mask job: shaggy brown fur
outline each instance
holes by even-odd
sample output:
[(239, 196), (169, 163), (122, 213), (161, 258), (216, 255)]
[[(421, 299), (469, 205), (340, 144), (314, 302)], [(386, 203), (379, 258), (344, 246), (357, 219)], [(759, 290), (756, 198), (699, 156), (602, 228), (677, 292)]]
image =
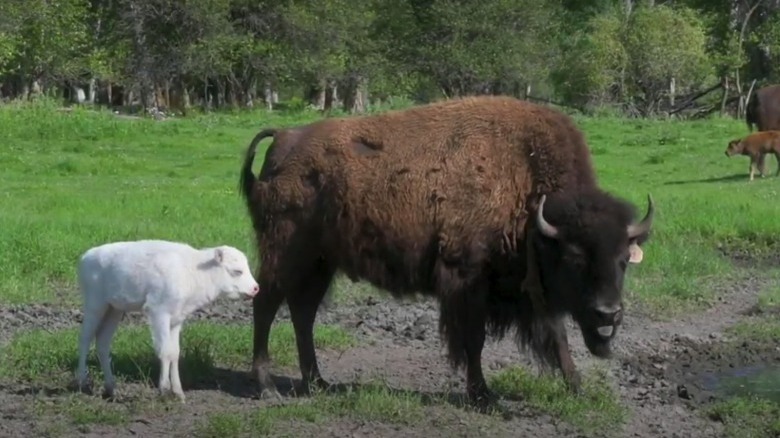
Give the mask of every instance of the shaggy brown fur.
[(752, 133), (754, 124), (758, 131), (776, 130), (780, 130), (780, 85), (772, 85), (758, 89), (750, 96), (750, 100), (746, 109), (746, 122), (749, 129)]
[(754, 174), (757, 169), (760, 172), (761, 176), (765, 176), (765, 156), (770, 153), (774, 154), (778, 163), (778, 168), (775, 175), (780, 175), (780, 131), (771, 130), (753, 133), (741, 139), (737, 139), (730, 141), (725, 152), (726, 156), (730, 157), (736, 154), (750, 156), (750, 163), (749, 178), (751, 182), (754, 178)]
[[(295, 329), (303, 383), (323, 383), (315, 355), (312, 332), (316, 311), (337, 269), (354, 280), (364, 279), (398, 297), (418, 293), (439, 297), (440, 327), (453, 366), (466, 365), (468, 394), (474, 402), (486, 402), (490, 395), (482, 373), (481, 354), (486, 335), (504, 336), (513, 327), (522, 346), (529, 347), (543, 362), (560, 368), (573, 389), (579, 389), (579, 378), (569, 351), (563, 317), (570, 312), (579, 323), (589, 349), (598, 356), (607, 357), (611, 339), (622, 319), (621, 289), (627, 261), (649, 235), (653, 203), (644, 222), (636, 227), (631, 206), (599, 190), (584, 137), (567, 116), (548, 108), (506, 97), (480, 97), (447, 101), (379, 115), (324, 120), (295, 128), (262, 131), (249, 145), (240, 181), (256, 234), (261, 263), (258, 277), (263, 292), (254, 300), (254, 370), (263, 391), (275, 391), (269, 373), (268, 332), (280, 304), (286, 297)], [(257, 179), (251, 169), (258, 142), (270, 135), (274, 138)], [(542, 204), (544, 217), (527, 220)], [(613, 326), (612, 334), (600, 335), (597, 327)]]

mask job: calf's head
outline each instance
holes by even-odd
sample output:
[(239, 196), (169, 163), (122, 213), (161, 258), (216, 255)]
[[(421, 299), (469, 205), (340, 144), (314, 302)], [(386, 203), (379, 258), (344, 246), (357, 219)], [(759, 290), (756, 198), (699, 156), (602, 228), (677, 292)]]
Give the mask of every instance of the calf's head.
[(644, 251), (639, 247), (648, 239), (652, 224), (654, 207), (652, 199), (648, 194), (648, 209), (643, 221), (635, 222), (631, 207), (622, 201), (600, 191), (570, 195), (554, 194), (548, 199), (542, 196), (536, 215), (536, 232), (532, 238), (547, 303), (554, 312), (571, 314), (580, 327), (586, 345), (590, 352), (599, 357), (609, 357), (610, 345), (623, 319), (622, 292), (625, 272), (629, 263), (641, 263)]
[(725, 152), (726, 156), (729, 157), (743, 152), (744, 147), (741, 139), (736, 139), (730, 141)]
[(216, 276), (216, 284), (220, 292), (233, 299), (243, 297), (248, 299), (254, 297), (259, 291), (259, 285), (252, 275), (247, 259), (244, 253), (237, 249), (229, 246), (220, 246), (213, 249), (214, 259), (218, 272)]

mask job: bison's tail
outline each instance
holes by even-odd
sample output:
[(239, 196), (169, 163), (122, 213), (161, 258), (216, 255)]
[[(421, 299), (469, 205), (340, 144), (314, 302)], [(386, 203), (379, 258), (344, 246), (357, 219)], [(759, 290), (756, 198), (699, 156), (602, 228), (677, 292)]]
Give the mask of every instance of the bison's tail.
[(252, 190), (257, 178), (252, 171), (252, 167), (254, 160), (257, 146), (264, 138), (274, 136), (278, 130), (274, 129), (265, 129), (258, 133), (247, 148), (241, 173), (239, 187), (240, 194), (248, 200), (250, 198)]

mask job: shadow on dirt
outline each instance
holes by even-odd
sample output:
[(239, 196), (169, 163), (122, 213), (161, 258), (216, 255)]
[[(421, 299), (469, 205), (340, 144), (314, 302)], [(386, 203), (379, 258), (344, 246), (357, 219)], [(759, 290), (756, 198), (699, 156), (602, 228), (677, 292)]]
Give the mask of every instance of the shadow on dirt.
[[(514, 416), (512, 411), (500, 403), (500, 398), (493, 393), (492, 398), (484, 407), (478, 408), (471, 404), (465, 393), (459, 392), (443, 392), (400, 389), (373, 382), (360, 383), (356, 382), (329, 382), (328, 387), (321, 392), (326, 395), (331, 396), (357, 394), (361, 392), (375, 393), (380, 391), (394, 397), (405, 398), (410, 396), (419, 399), (423, 405), (430, 406), (446, 404), (459, 409), (471, 410), (484, 413), (496, 413), (508, 419)], [(272, 373), (272, 378), (281, 397), (290, 399), (311, 397), (311, 395), (304, 387), (301, 379), (281, 376)], [(238, 397), (258, 398), (258, 393), (255, 380), (244, 380), (239, 383), (244, 386), (236, 392), (231, 392), (230, 387), (221, 387), (220, 389)], [(521, 397), (516, 399), (505, 399), (509, 401), (520, 401)]]
[(706, 178), (701, 179), (683, 180), (669, 181), (662, 184), (666, 185), (680, 185), (702, 183), (734, 182), (743, 181), (749, 181), (749, 175), (745, 173), (735, 174), (726, 176)]
[(755, 252), (749, 249), (743, 248), (737, 248), (726, 246), (717, 249), (722, 256), (730, 260), (735, 267), (747, 269), (760, 269), (760, 270), (780, 268), (780, 251), (773, 250), (775, 248), (763, 250), (760, 252)]

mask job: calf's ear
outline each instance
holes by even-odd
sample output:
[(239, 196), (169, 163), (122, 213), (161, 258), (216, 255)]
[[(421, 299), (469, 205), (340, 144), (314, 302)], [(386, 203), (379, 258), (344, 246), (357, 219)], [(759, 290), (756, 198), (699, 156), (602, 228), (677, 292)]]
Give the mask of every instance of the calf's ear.
[(224, 258), (224, 254), (222, 249), (220, 248), (215, 248), (214, 253), (214, 257), (217, 262), (217, 263), (222, 264)]

